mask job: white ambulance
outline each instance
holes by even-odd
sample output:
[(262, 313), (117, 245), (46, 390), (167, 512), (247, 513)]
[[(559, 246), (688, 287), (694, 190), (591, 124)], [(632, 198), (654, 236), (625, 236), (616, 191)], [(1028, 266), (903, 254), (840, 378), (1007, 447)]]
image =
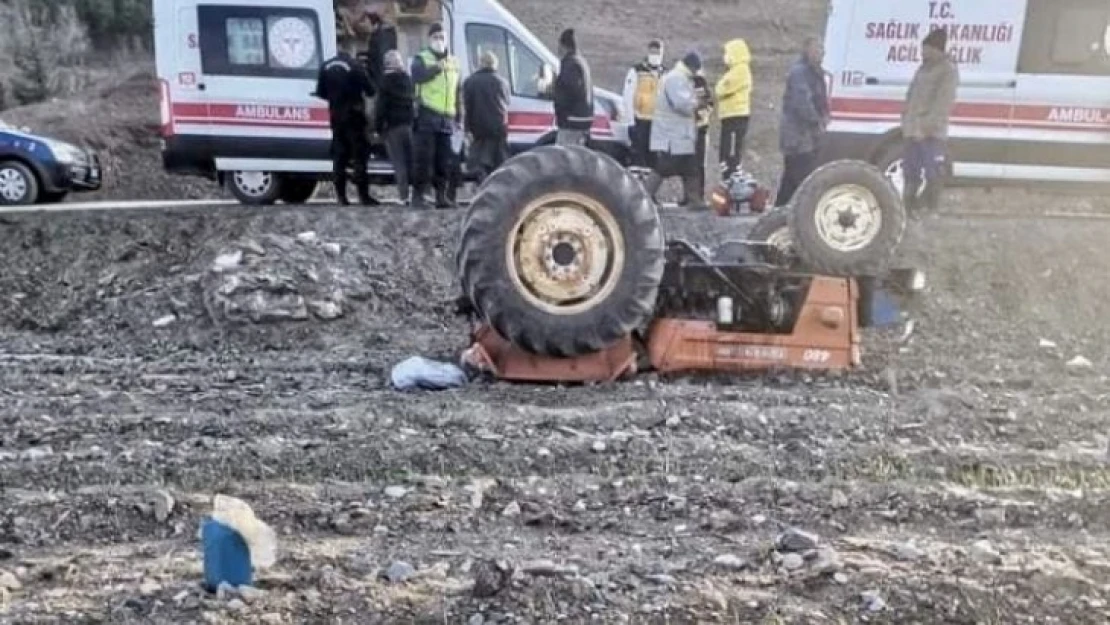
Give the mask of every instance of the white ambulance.
[(947, 28), (950, 57), (958, 63), (961, 81), (950, 125), (949, 158), (953, 183), (978, 186), (1057, 183), (1110, 183), (1110, 2), (1088, 0), (966, 0), (903, 2), (864, 0), (831, 0), (825, 43), (832, 120), (824, 160), (847, 157), (869, 160), (887, 171), (896, 187), (901, 189), (899, 120), (908, 84), (920, 62), (920, 42), (933, 27)]
[[(319, 64), (336, 53), (335, 9), (332, 0), (158, 0), (154, 5), (156, 69), (159, 80), (164, 167), (170, 172), (211, 177), (227, 187), (240, 202), (249, 204), (302, 203), (311, 197), (320, 181), (330, 176), (330, 130), (326, 102), (313, 97)], [(448, 33), (452, 53), (459, 59), (463, 79), (477, 68), (480, 50), (492, 50), (501, 61), (499, 71), (510, 85), (509, 140), (513, 153), (555, 141), (553, 102), (539, 91), (537, 76), (550, 77), (558, 66), (558, 58), (496, 0), (397, 0), (367, 3), (396, 25), (399, 51), (409, 59), (422, 49), (429, 24), (440, 21)], [(595, 88), (595, 122), (591, 132), (592, 146), (624, 161), (628, 147), (628, 120), (623, 120), (620, 95)], [(391, 183), (392, 167), (380, 152), (368, 166), (374, 184)]]

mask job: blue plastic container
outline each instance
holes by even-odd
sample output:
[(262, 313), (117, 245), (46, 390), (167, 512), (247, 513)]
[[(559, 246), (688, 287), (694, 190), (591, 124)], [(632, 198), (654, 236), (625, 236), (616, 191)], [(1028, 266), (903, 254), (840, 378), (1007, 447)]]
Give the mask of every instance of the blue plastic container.
[(207, 516), (202, 523), (201, 531), (205, 584), (209, 592), (215, 592), (221, 583), (225, 582), (233, 586), (251, 585), (253, 572), (249, 548), (240, 534), (230, 527)]
[(885, 290), (880, 288), (873, 291), (871, 302), (871, 325), (874, 327), (881, 327), (895, 325), (901, 321), (901, 311), (896, 300)]

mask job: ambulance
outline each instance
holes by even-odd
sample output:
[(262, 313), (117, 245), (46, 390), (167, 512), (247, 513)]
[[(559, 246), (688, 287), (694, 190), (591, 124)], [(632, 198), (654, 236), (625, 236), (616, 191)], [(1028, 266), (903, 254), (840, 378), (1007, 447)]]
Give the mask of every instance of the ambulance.
[[(159, 0), (154, 3), (155, 57), (159, 83), (163, 166), (168, 172), (209, 177), (226, 186), (242, 204), (302, 203), (312, 197), (320, 181), (331, 177), (330, 132), (326, 102), (313, 97), (319, 65), (336, 53), (336, 9), (332, 0)], [(499, 72), (510, 86), (509, 143), (513, 153), (555, 141), (554, 103), (538, 87), (553, 76), (560, 60), (496, 0), (396, 0), (363, 3), (367, 10), (376, 10), (397, 28), (399, 51), (409, 60), (423, 48), (429, 24), (440, 21), (449, 35), (450, 52), (458, 58), (463, 80), (477, 69), (480, 51), (492, 50), (500, 60)], [(591, 132), (591, 146), (623, 161), (627, 157), (629, 120), (624, 119), (620, 95), (595, 88), (595, 119)], [(391, 184), (393, 170), (383, 151), (377, 148), (368, 169), (374, 184)]]
[(882, 2), (871, 0), (831, 0), (825, 40), (831, 118), (828, 140), (822, 159), (853, 158), (868, 160), (885, 170), (897, 189), (902, 187), (899, 122), (907, 87), (921, 60), (921, 41), (934, 27), (947, 29), (950, 58), (959, 65), (960, 85), (950, 120), (949, 164), (952, 183), (968, 186), (1063, 183), (1069, 186), (1110, 183), (1110, 2), (1086, 0), (926, 0), (914, 2)]

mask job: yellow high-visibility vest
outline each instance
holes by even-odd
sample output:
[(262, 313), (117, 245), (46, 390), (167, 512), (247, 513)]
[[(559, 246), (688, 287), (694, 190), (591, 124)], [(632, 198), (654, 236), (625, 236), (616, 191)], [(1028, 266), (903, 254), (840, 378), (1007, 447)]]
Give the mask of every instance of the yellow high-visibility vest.
[[(455, 117), (457, 110), (457, 93), (460, 75), (457, 58), (449, 55), (444, 59), (445, 67), (435, 78), (428, 82), (417, 85), (417, 99), (422, 105), (435, 112), (448, 117)], [(431, 51), (425, 50), (419, 54), (426, 67), (433, 67), (439, 62)]]

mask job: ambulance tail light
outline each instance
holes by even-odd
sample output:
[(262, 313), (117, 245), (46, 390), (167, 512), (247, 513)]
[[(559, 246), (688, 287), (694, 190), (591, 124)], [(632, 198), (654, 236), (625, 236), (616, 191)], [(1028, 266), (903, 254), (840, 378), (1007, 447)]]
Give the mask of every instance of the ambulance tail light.
[(168, 138), (175, 135), (172, 114), (172, 107), (169, 84), (165, 79), (159, 81), (160, 89), (159, 99), (160, 115), (160, 133), (163, 138)]

